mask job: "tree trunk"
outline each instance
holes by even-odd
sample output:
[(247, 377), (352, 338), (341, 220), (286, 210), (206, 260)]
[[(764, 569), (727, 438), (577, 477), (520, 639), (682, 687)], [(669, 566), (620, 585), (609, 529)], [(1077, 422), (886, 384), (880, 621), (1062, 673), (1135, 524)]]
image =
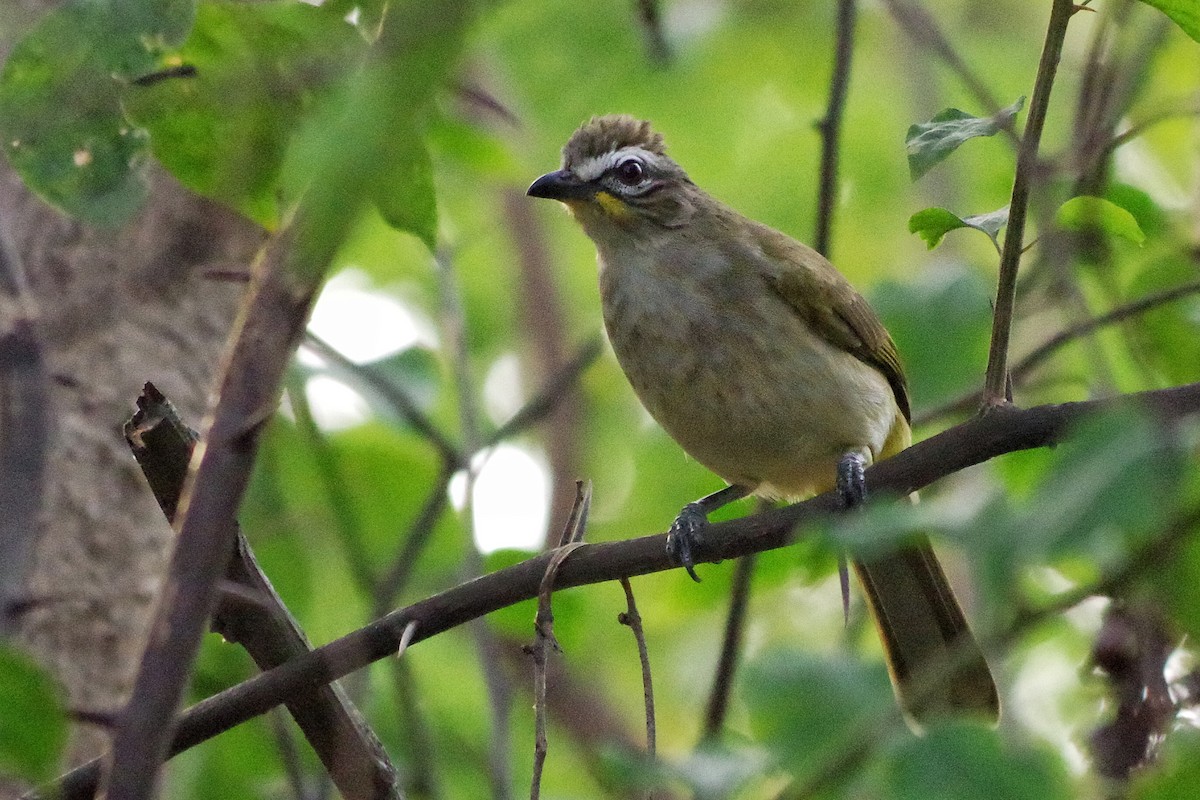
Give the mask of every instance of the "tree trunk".
[[(192, 194), (161, 173), (153, 174), (150, 203), (133, 221), (117, 230), (99, 230), (69, 219), (30, 194), (7, 164), (0, 163), (0, 232), (23, 269), (45, 360), (48, 383), (47, 450), (42, 490), (42, 513), (18, 636), (64, 686), (71, 709), (84, 712), (119, 712), (130, 690), (172, 535), (123, 440), (121, 429), (145, 380), (153, 381), (176, 402), (186, 419), (200, 419), (222, 345), (232, 324), (243, 285), (205, 278), (206, 268), (247, 267), (264, 234), (242, 218)], [(97, 755), (107, 744), (103, 729), (80, 724), (73, 737), (69, 758), (73, 761)]]

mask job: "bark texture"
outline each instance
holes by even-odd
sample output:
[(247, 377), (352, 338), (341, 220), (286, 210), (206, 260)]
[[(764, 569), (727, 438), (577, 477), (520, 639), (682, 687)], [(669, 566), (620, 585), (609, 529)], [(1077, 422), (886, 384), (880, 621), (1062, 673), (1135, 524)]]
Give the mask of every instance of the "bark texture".
[[(50, 425), (39, 539), (28, 580), (30, 606), (20, 619), (20, 637), (64, 686), (72, 708), (87, 712), (118, 711), (129, 692), (172, 535), (125, 444), (121, 429), (144, 382), (150, 379), (173, 397), (187, 418), (200, 419), (222, 345), (232, 324), (243, 285), (204, 278), (206, 268), (247, 267), (263, 237), (262, 231), (242, 218), (192, 194), (163, 174), (153, 174), (151, 201), (132, 222), (116, 230), (93, 229), (66, 217), (29, 193), (7, 163), (0, 162), (0, 233), (10, 244), (22, 266), (37, 319), (50, 385)], [(96, 755), (107, 743), (101, 729), (81, 725), (72, 740), (71, 761)], [(0, 41), (0, 58), (12, 43)]]

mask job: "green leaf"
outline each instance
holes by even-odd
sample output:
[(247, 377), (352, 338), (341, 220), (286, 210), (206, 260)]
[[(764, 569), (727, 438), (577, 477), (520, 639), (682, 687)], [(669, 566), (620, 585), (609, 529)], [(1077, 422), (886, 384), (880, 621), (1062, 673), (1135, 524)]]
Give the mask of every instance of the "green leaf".
[(933, 207), (917, 212), (910, 218), (908, 226), (910, 233), (916, 233), (926, 242), (929, 249), (934, 249), (948, 232), (962, 228), (971, 228), (985, 233), (992, 241), (993, 245), (999, 248), (997, 237), (1000, 230), (1008, 222), (1009, 208), (1006, 206), (993, 212), (962, 218), (943, 208)]
[(279, 185), (280, 170), (292, 136), (312, 107), (327, 98), (331, 86), (361, 61), (366, 46), (353, 27), (320, 8), (301, 3), (283, 2), (244, 3), (208, 2), (200, 7), (191, 37), (171, 58), (171, 63), (187, 64), (197, 71), (193, 77), (159, 81), (149, 86), (131, 86), (124, 96), (130, 117), (150, 132), (150, 144), (156, 158), (190, 189), (230, 206), (267, 227), (274, 227), (279, 217), (278, 203), (288, 195)]
[[(878, 285), (869, 293), (869, 299), (894, 338), (905, 363), (905, 370), (909, 378), (914, 409), (928, 409), (957, 397), (973, 388), (978, 380), (978, 364), (985, 363), (989, 346), (992, 315), (990, 304), (993, 288), (978, 271), (959, 265), (948, 265), (904, 281), (886, 281)], [(946, 342), (954, 342), (954, 357), (947, 358)], [(929, 320), (938, 320), (935, 326)]]
[[(422, 136), (432, 101), (458, 57), (474, 5), (460, 2), (424, 3), (414, 1), (391, 4), (379, 36), (370, 49), (365, 64), (329, 111), (311, 120), (289, 152), (285, 169), (294, 185), (299, 181), (306, 186), (305, 200), (294, 220), (298, 241), (293, 260), (303, 272), (313, 265), (328, 263), (360, 214), (360, 202), (379, 199), (389, 180), (401, 180), (407, 185), (400, 190), (413, 192), (428, 158)], [(423, 236), (432, 237), (428, 210), (409, 209), (415, 229)]]
[(0, 139), (11, 163), (29, 187), (48, 202), (87, 222), (114, 226), (128, 219), (143, 203), (146, 191), (141, 173), (146, 151), (145, 135), (125, 119), (119, 102), (122, 86), (153, 69), (161, 49), (176, 42), (190, 28), (195, 7), (191, 0), (125, 3), (77, 1), (52, 11), (14, 48), (0, 77)]
[(1050, 759), (1037, 752), (1013, 751), (1005, 747), (997, 732), (976, 725), (957, 723), (934, 726), (925, 736), (906, 738), (893, 748), (883, 762), (880, 776), (882, 784), (878, 796), (901, 800), (959, 800), (965, 798), (985, 797), (991, 800), (1054, 800), (1071, 797), (1066, 776)]
[(428, 151), (414, 134), (412, 151), (410, 157), (395, 159), (393, 163), (394, 170), (389, 179), (380, 183), (376, 192), (375, 200), (378, 211), (385, 221), (395, 229), (414, 233), (431, 251), (436, 247), (437, 229), (437, 213), (432, 166)]
[(1170, 447), (1160, 428), (1135, 410), (1123, 409), (1087, 418), (1075, 426), (1068, 440), (1056, 450), (1054, 461), (1024, 513), (1015, 520), (1025, 558), (1035, 561), (1040, 553), (1052, 558), (1080, 554), (1101, 565), (1126, 558), (1130, 543), (1126, 537), (1156, 535), (1161, 522), (1173, 507), (1183, 466), (1180, 455)]
[(818, 773), (829, 763), (867, 745), (890, 720), (901, 726), (887, 676), (882, 665), (871, 667), (857, 660), (835, 657), (821, 657), (807, 651), (778, 649), (767, 653), (746, 667), (744, 693), (756, 739), (773, 750), (776, 757), (801, 781)]
[(31, 782), (41, 782), (53, 776), (66, 740), (67, 729), (64, 711), (56, 685), (29, 657), (7, 645), (0, 643), (0, 697), (4, 697), (4, 711), (0, 715), (0, 774), (11, 773)]
[(1141, 0), (1146, 4), (1158, 9), (1164, 13), (1193, 40), (1200, 42), (1200, 3), (1196, 0)]
[(984, 136), (992, 136), (1013, 119), (1023, 106), (1025, 98), (1021, 96), (1015, 103), (999, 111), (994, 117), (979, 118), (954, 108), (945, 109), (928, 122), (911, 125), (905, 139), (911, 178), (915, 181), (969, 139)]
[(1056, 212), (1056, 222), (1061, 227), (1077, 231), (1087, 231), (1100, 230), (1110, 235), (1126, 239), (1140, 246), (1145, 243), (1145, 235), (1135, 218), (1129, 211), (1104, 198), (1092, 196), (1077, 196), (1066, 201)]

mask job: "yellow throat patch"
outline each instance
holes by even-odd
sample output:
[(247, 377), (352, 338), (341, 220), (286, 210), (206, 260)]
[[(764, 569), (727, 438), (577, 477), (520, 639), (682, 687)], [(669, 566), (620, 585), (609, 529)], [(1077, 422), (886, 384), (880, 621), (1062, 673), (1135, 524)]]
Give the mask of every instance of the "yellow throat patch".
[(594, 197), (604, 212), (610, 216), (617, 219), (623, 219), (628, 217), (631, 213), (627, 204), (623, 201), (608, 192), (600, 191)]

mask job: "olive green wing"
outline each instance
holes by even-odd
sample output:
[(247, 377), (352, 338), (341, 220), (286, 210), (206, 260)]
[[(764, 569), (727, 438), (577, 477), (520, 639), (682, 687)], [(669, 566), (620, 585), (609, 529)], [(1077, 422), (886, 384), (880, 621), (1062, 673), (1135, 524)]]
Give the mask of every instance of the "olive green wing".
[(760, 246), (770, 265), (764, 276), (768, 283), (812, 329), (830, 343), (878, 369), (890, 383), (898, 406), (907, 421), (912, 421), (907, 383), (894, 341), (867, 302), (826, 259), (814, 250), (764, 225), (760, 231)]

